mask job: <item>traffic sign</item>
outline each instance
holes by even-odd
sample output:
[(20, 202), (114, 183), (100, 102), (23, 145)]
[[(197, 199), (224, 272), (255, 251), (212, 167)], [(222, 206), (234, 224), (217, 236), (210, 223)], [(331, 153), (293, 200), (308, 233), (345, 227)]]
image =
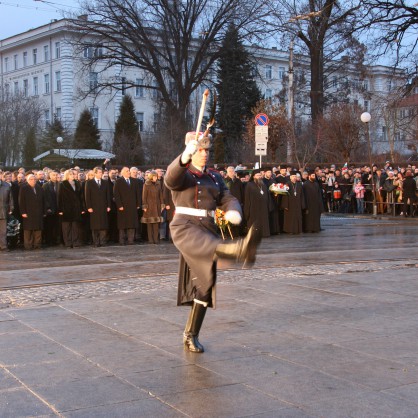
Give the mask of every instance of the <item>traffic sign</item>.
[(268, 126), (256, 126), (255, 129), (255, 141), (258, 142), (267, 142), (268, 140)]
[(256, 115), (255, 120), (255, 124), (258, 126), (267, 126), (269, 122), (269, 119), (267, 115), (263, 113), (260, 113)]
[(256, 142), (255, 145), (255, 155), (258, 156), (266, 156), (267, 154), (267, 142), (263, 141), (259, 142)]

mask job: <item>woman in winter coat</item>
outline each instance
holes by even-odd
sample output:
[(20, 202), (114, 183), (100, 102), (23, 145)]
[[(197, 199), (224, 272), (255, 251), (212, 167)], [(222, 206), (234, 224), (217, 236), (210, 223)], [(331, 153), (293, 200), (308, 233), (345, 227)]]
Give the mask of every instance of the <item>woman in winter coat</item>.
[(155, 171), (151, 171), (148, 175), (148, 177), (144, 184), (142, 198), (142, 203), (143, 215), (141, 219), (141, 222), (147, 225), (148, 242), (152, 244), (159, 244), (159, 228), (160, 224), (163, 220), (161, 214), (165, 207), (161, 187), (157, 183), (158, 176)]
[(83, 195), (80, 183), (76, 180), (73, 170), (66, 170), (64, 174), (64, 178), (58, 193), (58, 212), (61, 218), (64, 244), (67, 248), (78, 247), (82, 245), (81, 228), (81, 224), (82, 216), (85, 212)]
[(416, 195), (417, 185), (410, 170), (407, 170), (405, 176), (403, 183), (403, 213), (406, 218), (408, 215), (408, 205), (409, 207), (409, 216), (414, 217), (414, 205), (416, 201)]

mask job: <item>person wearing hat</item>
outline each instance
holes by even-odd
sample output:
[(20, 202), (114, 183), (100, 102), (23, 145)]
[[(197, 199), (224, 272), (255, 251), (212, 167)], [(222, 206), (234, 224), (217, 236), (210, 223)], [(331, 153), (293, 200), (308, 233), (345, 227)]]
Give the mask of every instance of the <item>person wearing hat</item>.
[(320, 221), (321, 215), (324, 211), (323, 200), (322, 195), (322, 191), (316, 179), (316, 175), (315, 170), (308, 170), (308, 180), (303, 183), (303, 191), (306, 203), (306, 210), (304, 214), (303, 219), (304, 232), (314, 232), (312, 233), (320, 232), (321, 228)]
[(225, 212), (224, 219), (233, 224), (238, 225), (242, 218), (241, 206), (236, 198), (232, 196), (218, 172), (207, 168), (212, 137), (201, 133), (188, 132), (185, 139), (186, 149), (169, 166), (164, 180), (167, 187), (171, 190), (176, 213), (170, 224), (170, 229), (173, 242), (181, 254), (180, 261), (179, 283), (177, 305), (192, 305), (183, 335), (183, 341), (185, 348), (192, 352), (199, 353), (204, 352), (204, 348), (198, 339), (200, 330), (208, 307), (215, 307), (216, 266), (218, 258), (227, 258), (248, 265), (254, 264), (256, 251), (259, 240), (256, 228), (251, 228), (246, 237), (229, 243), (224, 243), (218, 234), (217, 227), (214, 221), (215, 210), (218, 208)]
[(302, 232), (302, 212), (305, 208), (305, 201), (302, 183), (297, 181), (297, 171), (293, 169), (290, 173), (290, 180), (287, 184), (289, 188), (288, 194), (282, 197), (282, 207), (284, 210), (284, 232), (291, 234), (298, 234)]
[[(269, 211), (268, 215), (270, 231), (270, 235), (277, 235), (279, 232), (279, 200), (278, 195), (268, 192), (269, 202)], [(271, 167), (265, 167), (264, 172), (263, 181), (266, 187), (268, 191), (271, 185), (276, 183)]]
[(270, 210), (272, 207), (268, 189), (264, 182), (260, 169), (254, 169), (251, 174), (250, 180), (246, 186), (245, 190), (244, 207), (244, 215), (247, 225), (249, 228), (253, 225), (257, 225), (263, 238), (270, 237), (269, 214)]

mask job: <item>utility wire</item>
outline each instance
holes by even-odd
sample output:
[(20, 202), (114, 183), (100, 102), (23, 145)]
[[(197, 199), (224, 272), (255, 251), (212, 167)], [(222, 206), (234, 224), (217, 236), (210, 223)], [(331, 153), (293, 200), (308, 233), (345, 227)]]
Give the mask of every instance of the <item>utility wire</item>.
[[(23, 5), (14, 3), (10, 3), (2, 1), (0, 1), (0, 5), (8, 6), (13, 7), (24, 9), (29, 9), (42, 11), (46, 11), (50, 12), (52, 10), (50, 9), (42, 8), (37, 6)], [(60, 10), (56, 9), (57, 12)]]

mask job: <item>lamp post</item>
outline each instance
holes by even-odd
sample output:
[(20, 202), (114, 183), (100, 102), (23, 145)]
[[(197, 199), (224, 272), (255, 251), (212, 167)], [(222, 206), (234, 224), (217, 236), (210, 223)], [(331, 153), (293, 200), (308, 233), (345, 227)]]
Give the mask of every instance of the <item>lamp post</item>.
[(373, 170), (372, 155), (372, 151), (370, 139), (369, 128), (369, 123), (371, 119), (371, 117), (370, 113), (366, 112), (365, 112), (361, 114), (360, 118), (363, 123), (365, 123), (366, 127), (366, 135), (368, 146), (369, 157), (371, 174), (372, 195), (373, 197), (373, 216), (377, 216), (376, 194), (374, 176)]
[(63, 138), (60, 136), (56, 138), (56, 142), (58, 143), (59, 150), (59, 154), (60, 156), (60, 152), (62, 141), (63, 143)]

